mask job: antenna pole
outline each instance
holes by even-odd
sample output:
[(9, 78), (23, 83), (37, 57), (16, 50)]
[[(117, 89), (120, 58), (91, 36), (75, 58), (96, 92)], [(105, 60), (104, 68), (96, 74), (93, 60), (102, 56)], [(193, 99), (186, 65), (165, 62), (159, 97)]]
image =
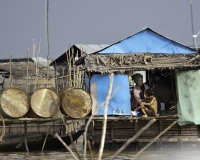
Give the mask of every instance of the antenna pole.
[(50, 51), (50, 47), (49, 32), (49, 0), (47, 0), (47, 4), (46, 8), (47, 6), (46, 10), (47, 8), (46, 12), (47, 16), (46, 22), (47, 20), (47, 27), (46, 25), (47, 29), (46, 27), (47, 31), (47, 38), (48, 48), (47, 63), (47, 73), (46, 82), (46, 86), (48, 89), (48, 85), (49, 71), (49, 61)]
[[(194, 35), (194, 30), (193, 21), (193, 17), (192, 4), (192, 0), (190, 0), (190, 7), (191, 15), (191, 19), (192, 31), (192, 35)], [(193, 36), (193, 45), (195, 48), (195, 38)]]

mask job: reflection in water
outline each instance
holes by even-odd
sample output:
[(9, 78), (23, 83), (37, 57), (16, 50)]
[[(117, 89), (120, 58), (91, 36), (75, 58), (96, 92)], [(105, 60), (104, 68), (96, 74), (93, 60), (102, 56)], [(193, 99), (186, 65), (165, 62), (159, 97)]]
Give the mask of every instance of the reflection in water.
[[(200, 158), (200, 153), (197, 146), (193, 146), (195, 147), (186, 148), (188, 149), (185, 148), (181, 150), (175, 149), (165, 148), (161, 150), (151, 151), (146, 151), (141, 154), (137, 159), (138, 160), (199, 160)], [(68, 151), (67, 153), (65, 149), (59, 149), (61, 150), (53, 151), (44, 151), (43, 155), (40, 151), (39, 151), (27, 153), (22, 152), (18, 152), (12, 153), (8, 152), (0, 153), (0, 160), (72, 160), (74, 159)], [(137, 152), (135, 151), (123, 151), (120, 155), (115, 158), (117, 160), (131, 160)], [(82, 157), (83, 151), (82, 140), (82, 136), (78, 141), (78, 143), (75, 143), (78, 152)], [(108, 160), (116, 151), (104, 151), (103, 158), (104, 160)], [(94, 159), (97, 159), (98, 154), (98, 150), (93, 152), (94, 156)], [(87, 158), (90, 159), (90, 155), (88, 153)]]

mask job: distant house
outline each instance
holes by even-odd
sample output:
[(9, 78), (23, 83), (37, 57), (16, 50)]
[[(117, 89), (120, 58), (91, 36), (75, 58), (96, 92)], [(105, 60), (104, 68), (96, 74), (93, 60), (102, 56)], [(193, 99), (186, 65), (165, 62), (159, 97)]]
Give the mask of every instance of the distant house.
[[(47, 65), (47, 60), (41, 57), (37, 58), (39, 59), (33, 58), (29, 58), (29, 64), (27, 58), (13, 58), (11, 64), (9, 59), (0, 59), (0, 82), (1, 92), (11, 87), (11, 79), (12, 77), (12, 87), (16, 87), (28, 92), (29, 94), (33, 93), (34, 89), (36, 88), (45, 87), (46, 81), (47, 72), (47, 68), (48, 64)], [(50, 78), (48, 87), (53, 88), (55, 88), (55, 82), (54, 78), (55, 74), (54, 70), (51, 66), (49, 69), (49, 76)], [(37, 60), (39, 63), (37, 71), (36, 69), (36, 65)], [(27, 82), (27, 66), (28, 68), (28, 83)], [(26, 84), (29, 84), (27, 85), (28, 87), (28, 91), (26, 88)]]

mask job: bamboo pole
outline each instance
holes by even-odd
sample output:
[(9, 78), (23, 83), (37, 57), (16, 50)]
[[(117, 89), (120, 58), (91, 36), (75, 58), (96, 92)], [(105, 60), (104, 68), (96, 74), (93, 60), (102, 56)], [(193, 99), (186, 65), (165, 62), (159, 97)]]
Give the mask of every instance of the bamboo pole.
[(71, 154), (75, 160), (79, 160), (78, 159), (72, 151), (60, 137), (56, 132), (55, 135), (57, 138), (63, 145)]
[[(72, 85), (71, 81), (72, 83), (71, 76), (71, 52), (69, 48), (68, 55), (68, 67), (69, 81), (69, 87), (73, 86)], [(70, 44), (69, 47), (70, 49)]]
[(40, 39), (38, 46), (38, 51), (36, 59), (36, 70), (35, 81), (34, 92), (36, 90), (37, 80), (38, 82), (39, 68), (39, 63), (40, 49), (40, 44), (41, 40)]
[(47, 17), (47, 27), (46, 25), (47, 29), (46, 27), (47, 31), (47, 36), (48, 48), (47, 63), (47, 72), (46, 83), (46, 87), (48, 87), (48, 83), (49, 73), (49, 63), (50, 49), (50, 40), (49, 36), (50, 38), (49, 33), (49, 0), (47, 0), (47, 6), (46, 10), (47, 14), (46, 13)]
[(146, 149), (153, 143), (161, 136), (172, 127), (178, 122), (177, 120), (175, 121), (168, 126), (165, 130), (160, 133), (149, 143), (141, 150), (133, 157), (133, 160), (137, 157)]
[(154, 119), (151, 119), (148, 124), (135, 134), (132, 138), (128, 139), (126, 143), (111, 157), (110, 160), (114, 160), (114, 158), (122, 152), (129, 144), (135, 140), (146, 130), (155, 122), (156, 122), (156, 121), (155, 117)]
[[(62, 64), (62, 76), (64, 76), (64, 68)], [(65, 87), (64, 83), (64, 79), (62, 77), (62, 81), (63, 89)]]
[(74, 62), (74, 50), (72, 46), (72, 53), (71, 57), (72, 61), (72, 65), (73, 69), (72, 67), (73, 71), (73, 86), (76, 87), (76, 81), (75, 77), (76, 79), (76, 74)]
[[(69, 64), (68, 61), (69, 63), (69, 58), (68, 53), (70, 49), (69, 47), (71, 46), (68, 46), (68, 50), (66, 50), (66, 56), (67, 66), (67, 70), (66, 75), (69, 75)], [(70, 86), (69, 85), (69, 76), (66, 76), (66, 87)]]
[(114, 75), (112, 72), (109, 76), (110, 80), (110, 82), (107, 95), (105, 104), (104, 109), (103, 123), (102, 132), (101, 142), (99, 151), (98, 160), (101, 160), (102, 158), (103, 151), (105, 140), (106, 133), (107, 121), (107, 116), (108, 104), (111, 97), (112, 89), (113, 85)]
[(29, 57), (30, 53), (28, 48), (27, 55), (27, 73), (26, 86), (26, 93), (28, 93), (28, 77), (29, 63)]
[(54, 64), (55, 72), (55, 81), (56, 91), (58, 94), (58, 83), (57, 70), (57, 65), (56, 60)]
[[(80, 82), (79, 76), (80, 72), (79, 74), (79, 66), (74, 65), (76, 69), (76, 87), (80, 88), (80, 85), (79, 80)], [(78, 49), (75, 57), (76, 60), (76, 56), (78, 59)]]
[(10, 52), (10, 87), (12, 87), (12, 52)]

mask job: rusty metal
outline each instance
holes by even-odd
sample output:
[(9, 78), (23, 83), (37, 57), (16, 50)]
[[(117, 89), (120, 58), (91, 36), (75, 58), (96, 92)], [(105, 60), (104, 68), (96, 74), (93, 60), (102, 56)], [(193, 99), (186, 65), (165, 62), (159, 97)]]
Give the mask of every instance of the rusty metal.
[(37, 115), (41, 117), (47, 118), (50, 117), (54, 116), (58, 111), (60, 106), (60, 100), (57, 94), (54, 90), (46, 88), (39, 88), (41, 89), (37, 89), (30, 98), (30, 102), (32, 111)]
[(84, 90), (80, 88), (76, 88), (68, 87), (70, 88), (65, 88), (60, 91), (59, 90), (59, 95), (61, 102), (61, 109), (62, 113), (69, 116), (73, 118), (80, 118), (84, 117), (89, 114), (92, 108), (92, 98), (89, 93)]
[(27, 94), (22, 90), (17, 88), (10, 88), (2, 92), (1, 96), (0, 94), (1, 114), (6, 117), (18, 118), (23, 116), (27, 113), (29, 109), (28, 98)]

